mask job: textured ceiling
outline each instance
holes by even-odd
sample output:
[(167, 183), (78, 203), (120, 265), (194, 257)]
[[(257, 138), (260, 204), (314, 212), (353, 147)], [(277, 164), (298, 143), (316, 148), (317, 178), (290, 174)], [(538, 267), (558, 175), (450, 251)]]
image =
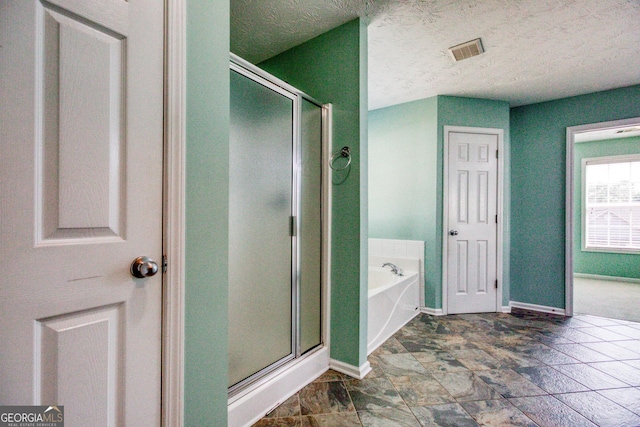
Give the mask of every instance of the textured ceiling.
[[(231, 48), (233, 52), (256, 64), (358, 16), (368, 21), (369, 73), (369, 110), (437, 95), (451, 95), (506, 100), (513, 106), (522, 105), (640, 83), (640, 0), (325, 0), (231, 0)], [(486, 52), (482, 55), (454, 63), (446, 48), (480, 37)]]

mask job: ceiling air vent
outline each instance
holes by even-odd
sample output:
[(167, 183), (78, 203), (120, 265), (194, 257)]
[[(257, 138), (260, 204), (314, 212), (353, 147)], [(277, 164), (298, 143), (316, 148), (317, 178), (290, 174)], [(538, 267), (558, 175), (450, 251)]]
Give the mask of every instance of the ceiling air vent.
[(475, 56), (477, 56), (484, 52), (480, 38), (478, 38), (449, 48), (449, 51), (452, 57), (456, 62), (465, 59)]

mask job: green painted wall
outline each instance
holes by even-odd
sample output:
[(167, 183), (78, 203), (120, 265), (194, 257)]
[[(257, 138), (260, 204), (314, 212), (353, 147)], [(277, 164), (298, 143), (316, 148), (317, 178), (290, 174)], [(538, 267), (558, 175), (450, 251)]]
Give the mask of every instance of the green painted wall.
[[(508, 255), (510, 251), (510, 228), (509, 224), (511, 188), (510, 183), (511, 172), (510, 165), (510, 125), (509, 102), (447, 96), (438, 96), (438, 175), (437, 194), (442, 195), (443, 186), (443, 166), (444, 126), (464, 126), (503, 129), (504, 133), (504, 153), (502, 154), (504, 162), (504, 169), (503, 173), (504, 181), (503, 196), (504, 200), (503, 211), (504, 220), (503, 241), (503, 254), (504, 252), (502, 285), (503, 293), (503, 305), (508, 305), (510, 298), (510, 261)], [(442, 196), (438, 200), (438, 213), (436, 229), (438, 230), (438, 238), (436, 243), (437, 259), (442, 260)], [(442, 286), (434, 286), (433, 293), (434, 306), (438, 308), (442, 307)], [(439, 280), (437, 284), (442, 282), (442, 269), (440, 264)]]
[[(505, 218), (509, 219), (509, 107), (508, 102), (447, 96), (438, 96), (430, 98), (371, 111), (369, 119), (370, 213), (370, 237), (377, 238), (425, 240), (425, 303), (427, 307), (442, 308), (442, 226), (444, 126), (461, 126), (504, 129), (505, 147), (505, 213)], [(503, 290), (503, 305), (509, 305), (509, 258), (504, 259)], [(509, 254), (509, 231), (508, 219), (505, 223), (504, 244), (504, 253)]]
[(565, 262), (565, 205), (566, 127), (636, 117), (640, 117), (640, 85), (611, 90), (514, 108), (511, 113), (511, 300), (520, 302), (560, 308), (565, 308), (564, 266)]
[(359, 182), (360, 190), (359, 194), (360, 226), (359, 242), (360, 250), (360, 291), (359, 332), (360, 336), (359, 345), (359, 367), (367, 361), (368, 312), (368, 210), (369, 204), (368, 193), (368, 160), (369, 156), (368, 143), (368, 32), (367, 25), (362, 21), (358, 20), (359, 44), (359, 129), (360, 133), (358, 142), (361, 157)]
[(369, 237), (376, 238), (415, 240), (435, 240), (434, 227), (428, 225), (435, 223), (437, 137), (437, 98), (434, 97), (370, 111), (369, 116)]
[(367, 257), (367, 152), (366, 117), (367, 107), (366, 26), (358, 19), (343, 25), (257, 65), (322, 102), (333, 104), (333, 153), (344, 146), (351, 146), (352, 164), (346, 172), (333, 174), (332, 218), (331, 315), (331, 358), (359, 367), (366, 361), (367, 283), (366, 267)]
[(632, 154), (640, 154), (640, 136), (627, 138), (585, 142), (575, 144), (574, 153), (574, 260), (574, 272), (578, 273), (631, 278), (640, 278), (640, 254), (628, 254), (582, 251), (582, 217), (581, 213), (582, 207), (582, 159)]
[(185, 280), (185, 361), (184, 369), (185, 426), (227, 425), (227, 310), (228, 178), (229, 100), (229, 1), (187, 1), (187, 86), (186, 103), (188, 120), (186, 126), (187, 147), (186, 158), (186, 259), (188, 264)]
[(434, 290), (441, 276), (441, 259), (437, 258), (436, 242), (439, 234), (437, 229), (438, 205), (437, 184), (438, 180), (437, 97), (425, 99), (369, 111), (369, 237), (374, 238), (413, 240), (421, 240), (425, 242), (425, 283), (428, 290), (428, 307), (434, 307)]

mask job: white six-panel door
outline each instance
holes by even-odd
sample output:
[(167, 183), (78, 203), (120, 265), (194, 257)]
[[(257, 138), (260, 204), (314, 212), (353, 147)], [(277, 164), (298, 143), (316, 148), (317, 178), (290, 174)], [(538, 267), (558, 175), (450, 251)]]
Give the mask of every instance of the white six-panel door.
[(0, 4), (1, 129), (0, 160), (1, 193), (0, 218), (1, 245), (0, 252), (0, 405), (65, 405), (65, 426), (160, 426), (162, 272), (147, 278), (133, 279), (128, 268), (137, 256), (148, 256), (161, 265), (162, 252), (163, 95), (163, 2), (152, 0), (3, 0)]
[(462, 313), (493, 312), (497, 310), (497, 196), (498, 183), (497, 178), (497, 163), (498, 134), (478, 133), (471, 131), (447, 131), (444, 139), (447, 145), (448, 179), (447, 187), (448, 215), (445, 219), (446, 233), (444, 237), (446, 241), (447, 307), (447, 314)]

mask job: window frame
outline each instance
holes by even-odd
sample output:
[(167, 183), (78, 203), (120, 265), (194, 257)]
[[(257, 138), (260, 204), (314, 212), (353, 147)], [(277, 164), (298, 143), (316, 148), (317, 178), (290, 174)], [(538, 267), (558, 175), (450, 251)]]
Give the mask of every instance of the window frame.
[(588, 198), (586, 182), (586, 169), (587, 165), (596, 165), (618, 163), (628, 163), (640, 161), (640, 154), (624, 154), (626, 155), (607, 156), (586, 158), (582, 158), (581, 167), (581, 250), (585, 252), (616, 253), (614, 254), (640, 254), (640, 248), (618, 248), (603, 246), (587, 246), (587, 198)]

